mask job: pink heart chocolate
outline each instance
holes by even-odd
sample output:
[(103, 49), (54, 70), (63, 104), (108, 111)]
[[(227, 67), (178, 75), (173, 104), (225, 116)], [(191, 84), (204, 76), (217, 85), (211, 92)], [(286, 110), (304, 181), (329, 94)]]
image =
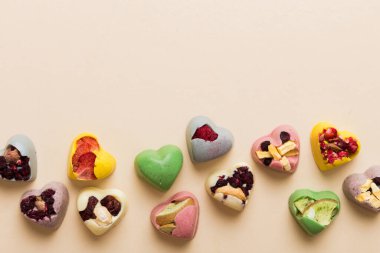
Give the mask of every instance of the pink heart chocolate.
[(197, 198), (193, 194), (188, 192), (183, 191), (176, 194), (164, 202), (160, 204), (153, 209), (151, 213), (151, 221), (154, 227), (162, 233), (166, 234), (173, 237), (185, 239), (192, 239), (195, 235), (197, 230), (199, 213), (199, 206)]
[(297, 168), (299, 162), (300, 142), (299, 137), (296, 131), (292, 126), (286, 125), (281, 125), (276, 128), (268, 135), (262, 137), (255, 141), (251, 149), (251, 155), (254, 161), (260, 164), (268, 167), (272, 169), (280, 172), (289, 173), (293, 173)]
[(61, 224), (65, 216), (69, 201), (69, 194), (67, 188), (62, 183), (56, 182), (51, 182), (43, 187), (42, 189), (36, 190), (30, 190), (26, 192), (22, 195), (20, 203), (20, 207), (21, 211), (25, 218), (35, 224), (37, 224), (47, 228), (53, 229), (57, 229)]

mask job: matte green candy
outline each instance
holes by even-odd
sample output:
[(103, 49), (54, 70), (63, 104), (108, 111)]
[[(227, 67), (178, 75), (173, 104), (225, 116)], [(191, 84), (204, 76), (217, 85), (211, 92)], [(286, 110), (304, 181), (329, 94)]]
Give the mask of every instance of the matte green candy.
[(177, 146), (171, 145), (167, 145), (162, 147), (158, 150), (147, 150), (143, 151), (136, 156), (135, 161), (135, 167), (139, 176), (160, 190), (165, 191), (169, 189), (174, 182), (182, 167), (183, 163), (183, 155), (181, 150)]
[(322, 225), (315, 221), (306, 217), (302, 217), (297, 215), (298, 211), (294, 204), (299, 199), (307, 197), (314, 200), (329, 199), (337, 201), (338, 204), (337, 209), (337, 213), (333, 219), (337, 216), (340, 210), (340, 201), (338, 196), (334, 192), (330, 191), (323, 191), (317, 192), (307, 189), (300, 189), (293, 192), (289, 198), (288, 204), (290, 211), (292, 215), (301, 227), (310, 235), (314, 235), (318, 234), (324, 230), (327, 226)]

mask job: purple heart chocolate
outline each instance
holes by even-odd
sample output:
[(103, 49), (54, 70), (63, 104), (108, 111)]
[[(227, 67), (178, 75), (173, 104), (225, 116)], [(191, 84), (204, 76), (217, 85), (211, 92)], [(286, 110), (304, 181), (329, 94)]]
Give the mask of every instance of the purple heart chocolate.
[(359, 173), (353, 174), (347, 177), (344, 181), (342, 186), (345, 196), (350, 200), (362, 207), (374, 212), (380, 212), (380, 166), (372, 166), (367, 170), (363, 173)]
[(67, 188), (62, 183), (56, 182), (50, 182), (41, 189), (37, 190), (30, 190), (26, 192), (22, 195), (20, 203), (20, 207), (21, 211), (25, 218), (35, 224), (37, 224), (50, 229), (57, 229), (61, 224), (65, 216), (69, 201), (69, 194)]

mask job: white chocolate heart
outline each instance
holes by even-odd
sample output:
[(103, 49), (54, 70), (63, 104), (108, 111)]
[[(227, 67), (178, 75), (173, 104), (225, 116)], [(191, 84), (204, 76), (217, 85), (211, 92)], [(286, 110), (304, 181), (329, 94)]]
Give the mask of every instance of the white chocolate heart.
[[(125, 214), (127, 209), (127, 203), (125, 194), (121, 191), (116, 189), (101, 189), (93, 187), (89, 187), (82, 190), (78, 197), (77, 202), (77, 208), (84, 223), (90, 231), (94, 234), (98, 236), (103, 234), (118, 223)], [(116, 200), (115, 203), (119, 205), (121, 206), (117, 209), (117, 213), (112, 214), (112, 212), (105, 206), (101, 202), (106, 196), (112, 196)], [(95, 204), (94, 204), (92, 209), (85, 209), (90, 206), (89, 202), (91, 197)], [(113, 207), (115, 205), (110, 205)]]
[(205, 186), (208, 193), (215, 199), (221, 202), (225, 205), (233, 209), (238, 211), (242, 211), (247, 203), (254, 185), (254, 179), (253, 172), (249, 165), (245, 163), (238, 163), (231, 168), (224, 170), (218, 171), (212, 174), (207, 180)]

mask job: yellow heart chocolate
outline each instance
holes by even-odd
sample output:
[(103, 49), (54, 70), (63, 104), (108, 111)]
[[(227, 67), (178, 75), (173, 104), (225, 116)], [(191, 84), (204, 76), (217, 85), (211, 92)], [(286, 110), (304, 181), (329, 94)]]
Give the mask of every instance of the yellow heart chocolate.
[(347, 163), (353, 160), (359, 152), (361, 147), (359, 139), (353, 134), (347, 131), (340, 131), (336, 129), (333, 125), (327, 122), (320, 122), (315, 125), (311, 133), (310, 138), (312, 151), (315, 162), (320, 170), (325, 171), (330, 170)]
[(106, 178), (112, 174), (116, 166), (116, 161), (114, 157), (109, 153), (102, 148), (99, 144), (96, 136), (90, 133), (83, 133), (75, 138), (71, 146), (68, 164), (68, 178), (75, 180), (93, 180)]

